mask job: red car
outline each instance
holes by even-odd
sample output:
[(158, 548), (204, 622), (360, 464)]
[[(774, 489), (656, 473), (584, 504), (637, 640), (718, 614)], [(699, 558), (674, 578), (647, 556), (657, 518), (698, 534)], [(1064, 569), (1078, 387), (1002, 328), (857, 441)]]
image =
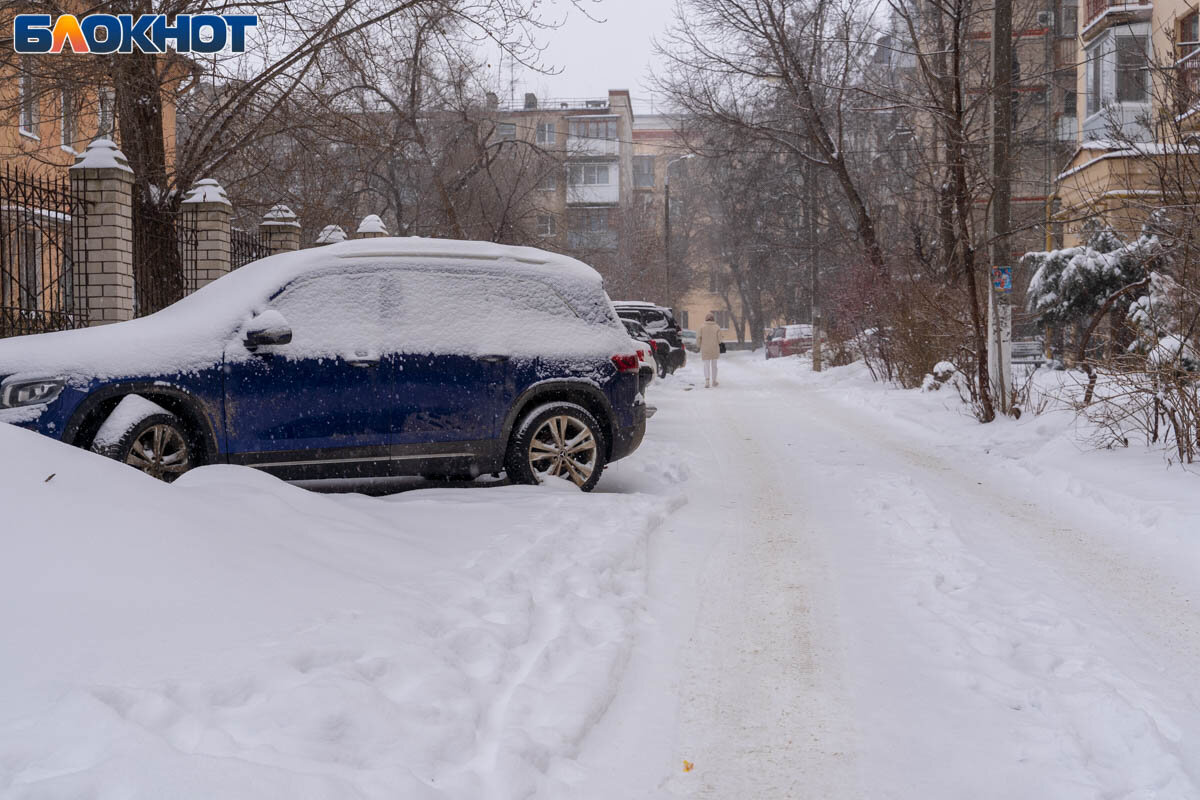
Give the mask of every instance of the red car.
[(813, 342), (812, 331), (812, 324), (794, 324), (778, 327), (772, 330), (765, 344), (765, 355), (767, 359), (801, 354), (810, 350)]

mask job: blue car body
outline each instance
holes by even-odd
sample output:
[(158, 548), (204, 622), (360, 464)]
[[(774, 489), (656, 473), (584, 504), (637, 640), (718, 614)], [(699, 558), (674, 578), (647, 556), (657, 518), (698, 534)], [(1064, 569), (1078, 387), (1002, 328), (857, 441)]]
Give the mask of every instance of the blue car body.
[[(15, 394), (8, 390), (42, 380), (51, 388), (46, 401), (0, 409), (0, 419), (85, 448), (123, 396), (137, 394), (155, 402), (182, 420), (198, 462), (256, 466), (286, 479), (398, 475), (461, 475), (501, 471), (516, 425), (531, 409), (560, 400), (584, 406), (600, 424), (607, 462), (627, 455), (640, 444), (646, 421), (637, 375), (613, 358), (629, 353), (629, 342), (594, 271), (572, 259), (526, 248), (420, 239), (374, 239), (275, 256), (242, 268), (156, 315), (105, 327), (0, 340), (0, 399)], [(242, 332), (260, 315), (277, 308), (287, 312), (297, 340), (277, 347), (249, 348)], [(539, 335), (569, 339), (529, 346)], [(436, 338), (440, 325), (447, 345)]]

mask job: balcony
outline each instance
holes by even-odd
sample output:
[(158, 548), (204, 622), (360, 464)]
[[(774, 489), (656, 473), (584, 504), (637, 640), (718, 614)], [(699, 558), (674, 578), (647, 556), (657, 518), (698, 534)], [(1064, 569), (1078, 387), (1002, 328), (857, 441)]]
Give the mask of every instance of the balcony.
[(1151, 0), (1144, 2), (1125, 2), (1125, 0), (1087, 0), (1085, 23), (1081, 31), (1081, 36), (1085, 41), (1092, 38), (1114, 22), (1128, 22), (1138, 20), (1148, 20), (1153, 9)]
[(573, 156), (592, 157), (619, 156), (619, 141), (614, 138), (597, 138), (569, 135), (567, 139), (567, 152)]
[(567, 189), (567, 203), (573, 205), (614, 205), (619, 203), (619, 187), (617, 183), (601, 185), (569, 185)]
[(568, 231), (568, 245), (571, 250), (581, 251), (614, 250), (618, 248), (618, 239), (617, 232), (612, 230), (603, 230), (599, 231)]

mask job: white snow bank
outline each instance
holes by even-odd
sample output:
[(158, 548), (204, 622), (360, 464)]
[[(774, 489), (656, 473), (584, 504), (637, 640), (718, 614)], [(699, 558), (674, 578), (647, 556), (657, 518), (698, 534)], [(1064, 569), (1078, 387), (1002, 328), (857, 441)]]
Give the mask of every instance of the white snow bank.
[(646, 535), (666, 508), (664, 500), (636, 494), (586, 494), (549, 487), (419, 491), (382, 499), (312, 494), (247, 468), (204, 467), (167, 486), (112, 461), (0, 424), (0, 503), (5, 515), (0, 575), (0, 794), (6, 797), (173, 798), (520, 798), (569, 771), (581, 740), (610, 703), (625, 664), (643, 597)]

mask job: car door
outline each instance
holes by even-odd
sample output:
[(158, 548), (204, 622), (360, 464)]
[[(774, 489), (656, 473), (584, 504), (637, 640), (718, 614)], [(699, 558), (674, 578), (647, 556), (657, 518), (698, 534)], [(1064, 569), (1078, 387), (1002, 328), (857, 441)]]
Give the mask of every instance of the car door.
[(498, 429), (498, 405), (502, 398), (511, 354), (489, 344), (489, 333), (496, 310), (477, 297), (484, 293), (479, 277), (419, 269), (398, 269), (387, 275), (383, 315), (386, 329), (384, 374), (393, 388), (391, 401), (393, 442), (398, 456), (435, 452), (440, 445), (493, 439)]
[(292, 341), (248, 352), (240, 336), (227, 347), (225, 361), (225, 423), (230, 461), (283, 470), (289, 467), (328, 465), (332, 472), (357, 472), (354, 466), (387, 459), (391, 437), (390, 376), (384, 374), (381, 348), (383, 276), (377, 272), (332, 272), (299, 278), (286, 286), (266, 306), (281, 315), (292, 331)]

